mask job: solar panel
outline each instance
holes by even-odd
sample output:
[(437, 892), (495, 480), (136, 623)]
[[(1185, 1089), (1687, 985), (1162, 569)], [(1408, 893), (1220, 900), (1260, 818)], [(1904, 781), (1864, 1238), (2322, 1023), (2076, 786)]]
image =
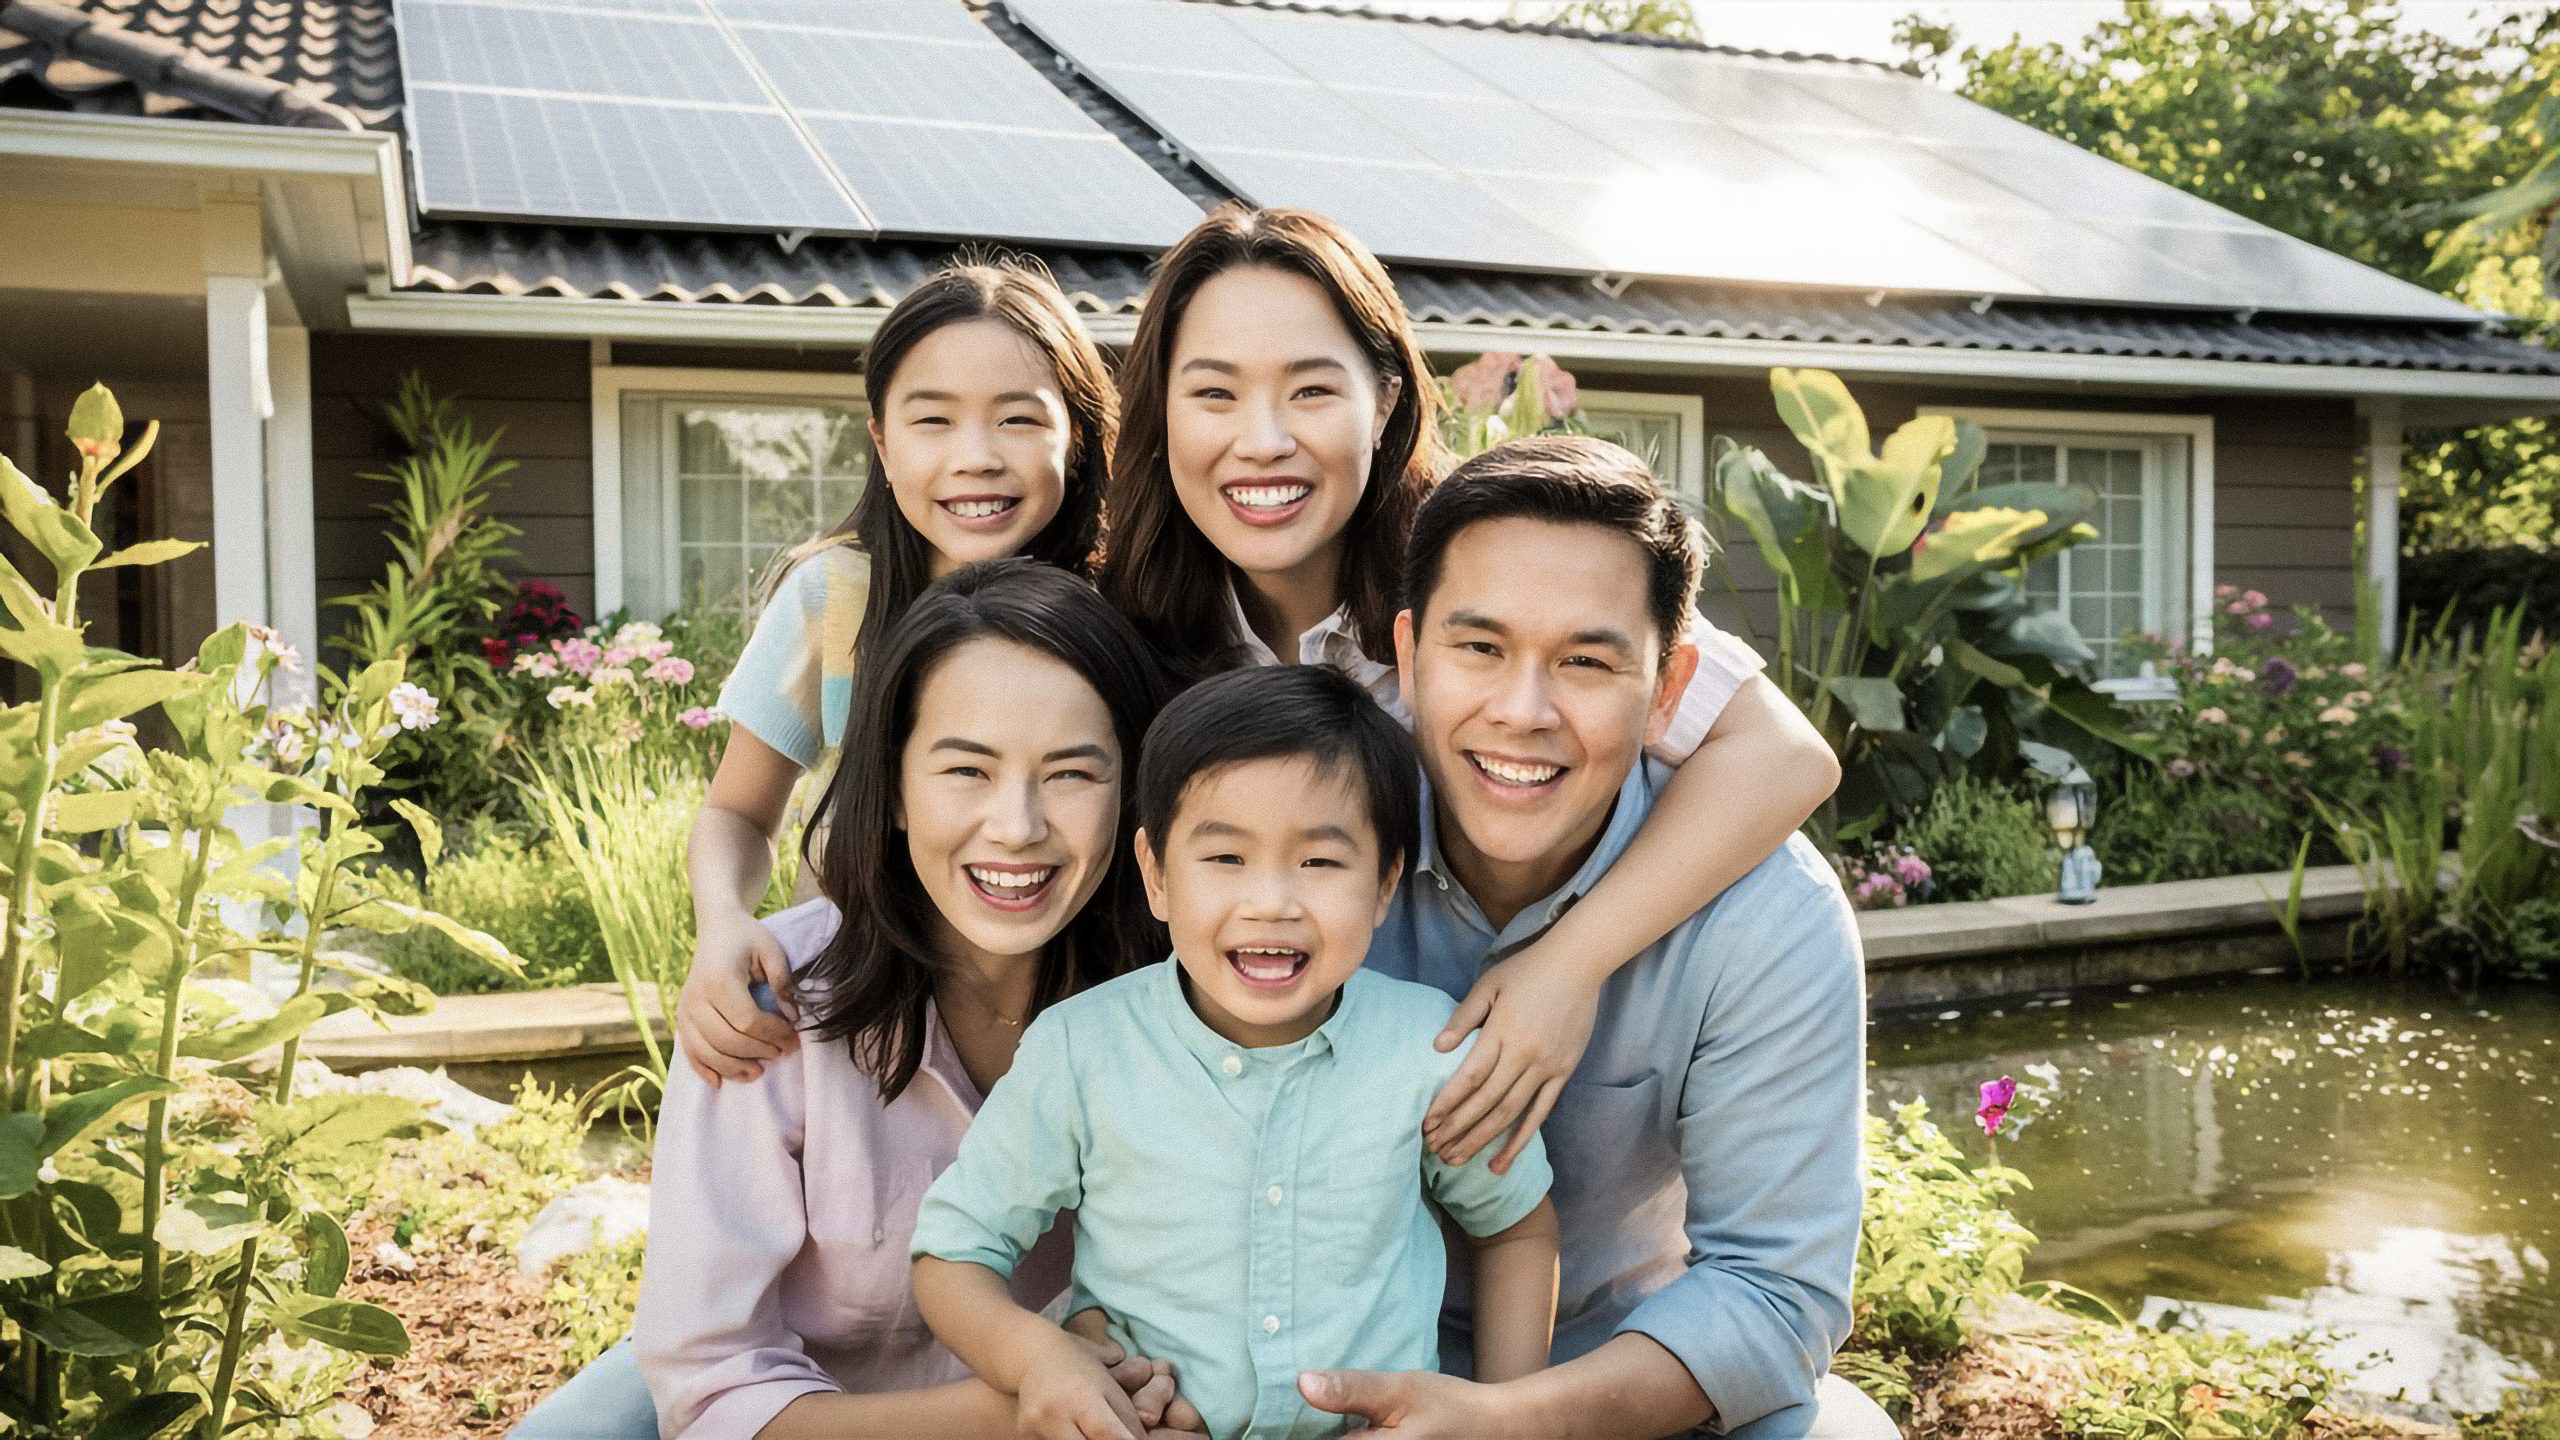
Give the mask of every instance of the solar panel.
[(1781, 61), (1683, 48), (1171, 0), (1007, 0), (1020, 20), (1229, 187), (1259, 203), (1308, 205), (1332, 213), (1387, 259), (2139, 304), (2461, 318), (2471, 312), (2420, 289), (2274, 232), (1918, 80), (1843, 62)]
[(411, 102), (421, 208), (434, 213), (1154, 247), (1169, 243), (1199, 217), (1197, 208), (974, 19), (957, 0), (400, 0), (398, 29)]

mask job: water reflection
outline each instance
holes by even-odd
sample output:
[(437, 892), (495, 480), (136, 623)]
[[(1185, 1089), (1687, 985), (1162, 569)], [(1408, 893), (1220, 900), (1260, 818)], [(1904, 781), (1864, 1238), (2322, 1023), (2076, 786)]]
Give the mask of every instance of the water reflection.
[(2448, 994), (2345, 982), (2306, 986), (2274, 982), (2150, 994), (2106, 994), (1955, 1015), (1879, 1021), (1873, 1040), (1872, 1097), (1878, 1108), (1918, 1095), (1945, 1121), (1965, 1125), (1980, 1081), (2007, 1072), (2024, 1080), (2023, 1129), (2004, 1133), (2000, 1157), (2034, 1179), (2016, 1209), (2041, 1238), (2030, 1274), (2080, 1285), (2135, 1315), (2181, 1305), (2260, 1333), (2316, 1328), (2350, 1333), (2345, 1353), (2387, 1353), (2360, 1388), (2458, 1408), (2487, 1408), (2506, 1377), (2560, 1371), (2560, 1124), (2560, 995), (2518, 990), (2464, 1003)]

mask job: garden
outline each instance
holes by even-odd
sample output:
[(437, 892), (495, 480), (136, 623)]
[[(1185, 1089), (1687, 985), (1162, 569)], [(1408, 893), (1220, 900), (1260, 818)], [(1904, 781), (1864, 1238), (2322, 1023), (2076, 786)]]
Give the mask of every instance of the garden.
[[(1837, 1366), (1920, 1437), (2560, 1437), (2553, 1217), (2549, 1108), (2560, 1082), (2560, 691), (2550, 539), (2560, 464), (2544, 420), (2424, 438), (2409, 462), (2414, 541), (2400, 642), (2386, 649), (2376, 595), (2348, 618), (2225, 584), (2204, 635), (2085, 636), (2035, 595), (2038, 570), (2096, 534), (2088, 491), (2003, 476), (1972, 424), (1925, 416), (1878, 437), (1850, 386), (1819, 370), (1773, 371), (1770, 402), (1810, 464), (1718, 441), (1706, 525), (1775, 580), (1770, 673), (1835, 747), (1846, 778), (1813, 827), (1860, 908), (1901, 909), (2053, 892), (2060, 807), (2118, 886), (2258, 874), (2287, 933), (2309, 868), (2351, 865), (2366, 897), (2343, 973), (2171, 996), (2133, 987), (1879, 1022), (1853, 1340)], [(694, 949), (684, 847), (728, 729), (716, 697), (745, 639), (737, 609), (580, 616), (553, 585), (511, 578), (507, 438), (413, 377), (386, 410), (406, 454), (376, 478), (395, 558), (369, 588), (334, 604), (326, 655), (235, 624), (174, 666), (88, 644), (83, 577), (179, 560), (195, 543), (155, 538), (109, 550), (100, 505), (155, 444), (100, 387), (70, 415), (76, 474), (33, 478), (0, 461), (0, 653), (26, 680), (0, 724), (0, 1433), (218, 1437), (493, 1435), (625, 1331), (639, 1275), (649, 1117), (671, 1060), (662, 1040)], [(2543, 47), (2532, 84), (2507, 85), (2350, 13), (2301, 23), (2128, 12), (2084, 58), (2020, 47), (1960, 51), (1952, 31), (1909, 27), (1914, 67), (1959, 66), (1970, 96), (2358, 258), (2553, 328), (2549, 256), (2516, 216), (2451, 211), (2495, 173), (2560, 185), (2560, 162), (2514, 152), (2560, 133)], [(610, 986), (641, 1044), (602, 1082), (470, 1088), (416, 1069), (337, 1073), (302, 1053), (310, 1027), (340, 1013), (412, 1017), (455, 995)], [(2340, 1345), (2327, 1323), (2364, 1324), (2353, 1257), (2430, 1236), (2440, 1291), (2402, 1298), (2444, 1322), (2399, 1346), (2458, 1338), (2495, 1384), (2416, 1397), (2392, 1353)], [(1586, 428), (1573, 375), (1545, 356), (1484, 355), (1445, 380), (1446, 446), (1463, 455), (1515, 435)], [(2324, 70), (2420, 97), (2361, 129), (2188, 81), (2245, 62), (2268, 91)], [(2317, 1198), (2356, 1187), (2408, 1223), (2346, 1243)], [(2150, 683), (2104, 685), (2093, 640), (2116, 641)], [(2369, 206), (2343, 206), (2334, 179), (2351, 165), (2395, 190)], [(795, 812), (767, 904), (792, 892)], [(2299, 1298), (2299, 1323), (2268, 1324), (2272, 1294)]]

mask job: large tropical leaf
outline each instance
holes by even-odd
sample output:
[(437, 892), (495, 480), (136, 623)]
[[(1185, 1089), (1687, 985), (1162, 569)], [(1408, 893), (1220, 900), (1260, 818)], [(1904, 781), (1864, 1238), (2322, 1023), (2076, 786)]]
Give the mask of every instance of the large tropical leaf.
[(1835, 609), (1844, 601), (1831, 570), (1827, 537), (1829, 505), (1826, 493), (1783, 474), (1761, 450), (1718, 437), (1715, 461), (1716, 481), (1729, 512), (1745, 524), (1766, 563), (1776, 575), (1787, 602), (1800, 609)]

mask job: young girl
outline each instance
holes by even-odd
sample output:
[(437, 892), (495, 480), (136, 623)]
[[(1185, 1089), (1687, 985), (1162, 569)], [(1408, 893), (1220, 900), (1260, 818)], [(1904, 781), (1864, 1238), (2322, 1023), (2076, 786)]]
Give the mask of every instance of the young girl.
[[(1390, 279), (1370, 251), (1333, 222), (1311, 212), (1225, 205), (1162, 256), (1121, 375), (1122, 419), (1111, 470), (1102, 590), (1187, 680), (1230, 666), (1288, 661), (1332, 666), (1362, 683), (1402, 719), (1391, 640), (1410, 520), (1436, 475), (1435, 386)], [(1504, 1170), (1544, 1119), (1588, 1043), (1601, 981), (1771, 853), (1832, 791), (1839, 769), (1827, 745), (1760, 670), (1750, 647), (1692, 616), (1700, 663), (1659, 759), (1682, 767), (1639, 839), (1588, 898), (1538, 942), (1484, 973), (1439, 1040), (1446, 1050), (1479, 1024), (1486, 1031), (1427, 1117), (1425, 1136), (1446, 1161), (1459, 1164), (1508, 1132), (1494, 1167)]]
[[(973, 561), (1020, 553), (1081, 573), (1095, 544), (1116, 407), (1107, 367), (1067, 301), (1045, 274), (1021, 264), (961, 262), (928, 277), (885, 317), (865, 358), (871, 482), (845, 525), (796, 552), (720, 696), (732, 734), (690, 839), (689, 870), (698, 934), (693, 974), (680, 1002), (680, 1050), (706, 1082), (750, 1078), (797, 1042), (788, 1019), (760, 1011), (747, 996), (750, 977), (786, 997), (780, 946), (752, 915), (771, 871), (773, 844), (795, 783), (840, 741), (851, 699), (853, 659), (889, 630), (931, 580)], [(804, 869), (800, 898), (817, 892)]]
[[(515, 1432), (525, 1440), (637, 1440), (658, 1435), (1000, 1440), (1017, 1432), (1014, 1401), (979, 1382), (925, 1330), (909, 1293), (908, 1243), (925, 1189), (951, 1161), (984, 1096), (1008, 1070), (1025, 1023), (1049, 1004), (1163, 954), (1166, 934), (1150, 917), (1130, 852), (1134, 796), (1126, 775), (1165, 686), (1146, 648), (1082, 578), (1016, 558), (968, 568), (931, 588), (865, 659), (865, 683), (831, 789), (820, 897), (763, 922), (807, 1000), (809, 1043), (772, 1061), (760, 1084), (714, 1087), (681, 1068), (670, 1075), (656, 1140), (648, 1252), (634, 1334), (552, 1397)], [(1093, 1348), (1147, 1426), (1199, 1426), (1163, 1368), (1097, 1339)], [(1064, 1233), (1026, 1258), (1011, 1293), (1036, 1309), (1066, 1284)]]

